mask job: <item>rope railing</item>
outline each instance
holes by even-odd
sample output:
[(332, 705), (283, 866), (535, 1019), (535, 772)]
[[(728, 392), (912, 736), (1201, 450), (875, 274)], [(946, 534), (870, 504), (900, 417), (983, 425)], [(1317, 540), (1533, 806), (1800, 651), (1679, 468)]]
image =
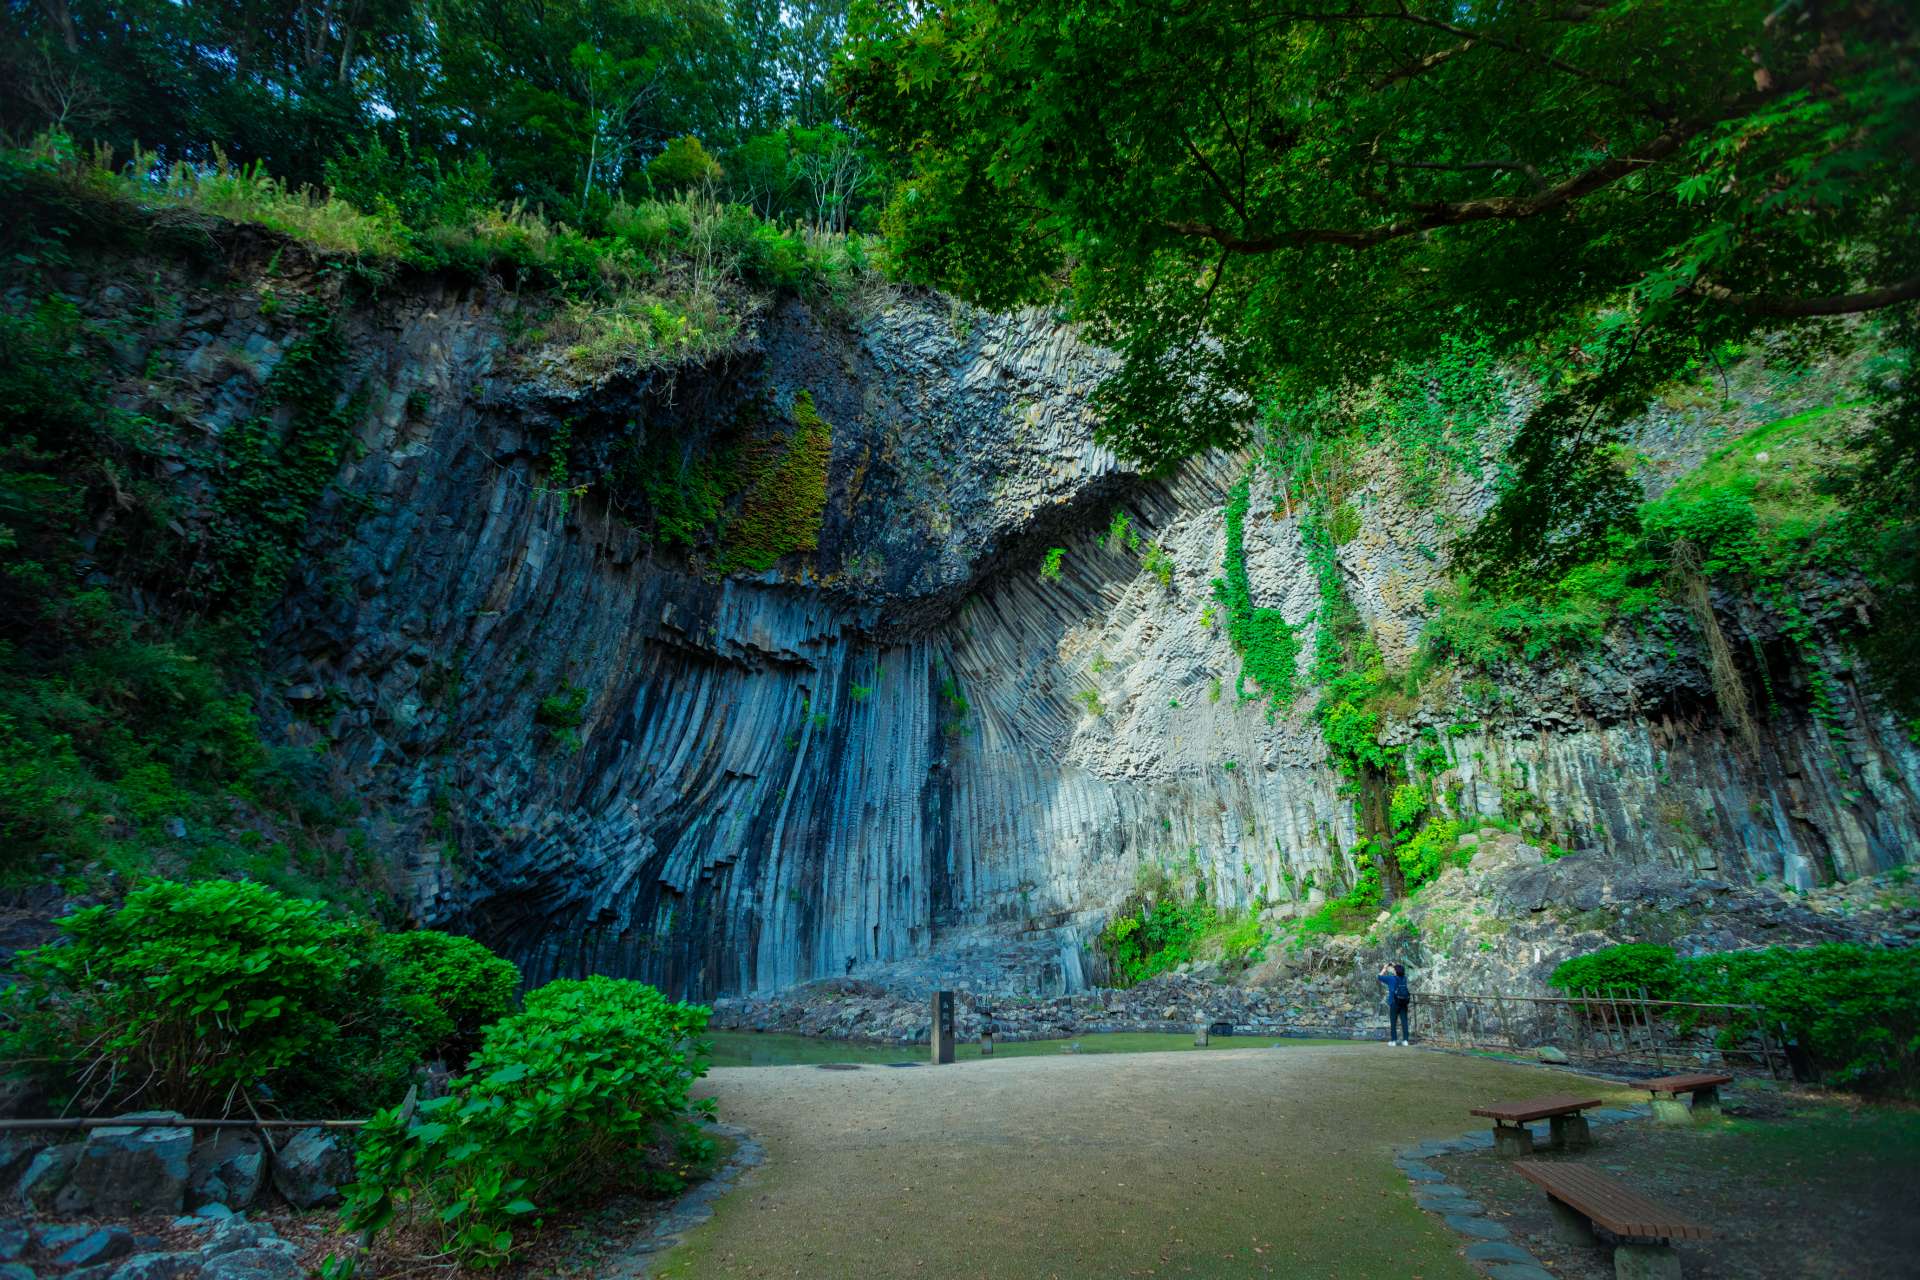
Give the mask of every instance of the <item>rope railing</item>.
[[(1657, 1069), (1712, 1062), (1728, 1068), (1762, 1068), (1776, 1080), (1789, 1065), (1784, 1037), (1779, 1040), (1769, 1031), (1764, 1011), (1757, 1005), (1653, 999), (1643, 990), (1591, 990), (1558, 997), (1417, 992), (1412, 1006), (1415, 1033), (1432, 1042), (1478, 1048), (1521, 1050), (1551, 1043), (1574, 1060)], [(1710, 1028), (1739, 1029), (1740, 1043), (1723, 1047), (1718, 1036), (1700, 1034)]]
[(56, 1117), (40, 1119), (0, 1119), (0, 1132), (39, 1130), (85, 1130), (120, 1127), (152, 1127), (208, 1129), (357, 1129), (365, 1126), (368, 1121), (361, 1119), (308, 1120), (235, 1118), (195, 1119), (162, 1116), (101, 1117)]

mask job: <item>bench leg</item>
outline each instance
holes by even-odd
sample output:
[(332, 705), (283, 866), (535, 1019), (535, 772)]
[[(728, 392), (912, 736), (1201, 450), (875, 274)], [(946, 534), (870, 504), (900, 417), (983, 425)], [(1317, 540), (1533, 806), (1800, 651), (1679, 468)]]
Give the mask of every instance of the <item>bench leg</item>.
[(1591, 1143), (1590, 1128), (1587, 1120), (1582, 1114), (1550, 1117), (1550, 1143), (1554, 1150), (1578, 1151), (1587, 1149)]
[(1547, 1201), (1551, 1213), (1553, 1234), (1561, 1242), (1575, 1246), (1594, 1246), (1596, 1242), (1590, 1218), (1549, 1195)]
[(1719, 1118), (1722, 1111), (1720, 1098), (1717, 1086), (1707, 1086), (1693, 1091), (1692, 1114), (1695, 1121)]
[(1497, 1155), (1505, 1157), (1523, 1157), (1533, 1154), (1532, 1135), (1526, 1127), (1496, 1124), (1494, 1129), (1495, 1151)]
[(1650, 1100), (1656, 1122), (1667, 1125), (1690, 1125), (1693, 1121), (1688, 1101), (1684, 1098), (1673, 1096), (1655, 1096)]
[(1636, 1244), (1622, 1243), (1615, 1248), (1614, 1263), (1616, 1280), (1682, 1280), (1682, 1271), (1679, 1256), (1671, 1246), (1664, 1244)]

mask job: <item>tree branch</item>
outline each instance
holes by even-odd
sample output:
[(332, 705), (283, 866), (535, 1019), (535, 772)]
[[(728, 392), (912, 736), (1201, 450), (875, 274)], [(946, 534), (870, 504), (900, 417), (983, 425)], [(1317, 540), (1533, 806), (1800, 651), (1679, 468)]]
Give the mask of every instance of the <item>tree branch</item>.
[(1374, 90), (1383, 89), (1401, 81), (1414, 78), (1448, 61), (1454, 57), (1472, 48), (1476, 42), (1472, 39), (1466, 39), (1457, 44), (1428, 54), (1396, 68), (1374, 83)]
[(1710, 282), (1696, 283), (1690, 291), (1717, 302), (1759, 315), (1788, 318), (1807, 318), (1861, 313), (1920, 298), (1920, 273), (1892, 284), (1856, 293), (1821, 297), (1799, 297), (1738, 293)]
[[(1165, 229), (1177, 235), (1211, 240), (1227, 251), (1242, 254), (1260, 254), (1310, 244), (1328, 244), (1364, 249), (1429, 230), (1487, 220), (1525, 220), (1555, 209), (1603, 189), (1636, 170), (1671, 157), (1688, 141), (1722, 117), (1705, 117), (1674, 124), (1636, 151), (1610, 158), (1568, 179), (1527, 196), (1495, 196), (1455, 202), (1436, 202), (1414, 206), (1412, 215), (1362, 228), (1302, 228), (1257, 235), (1239, 235), (1204, 222), (1186, 221), (1167, 223)], [(1729, 115), (1749, 109), (1752, 104), (1744, 99)]]

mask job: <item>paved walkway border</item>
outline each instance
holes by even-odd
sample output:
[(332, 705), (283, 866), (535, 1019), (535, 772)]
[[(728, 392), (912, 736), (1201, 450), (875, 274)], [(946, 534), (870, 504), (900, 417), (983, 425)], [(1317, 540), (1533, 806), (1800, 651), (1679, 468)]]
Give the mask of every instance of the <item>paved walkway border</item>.
[(744, 1128), (715, 1122), (707, 1126), (707, 1133), (729, 1139), (735, 1144), (733, 1152), (713, 1175), (685, 1191), (649, 1230), (625, 1250), (605, 1260), (600, 1280), (645, 1280), (665, 1254), (682, 1241), (686, 1233), (713, 1217), (713, 1203), (732, 1189), (748, 1171), (763, 1165), (766, 1158), (764, 1147)]
[[(1483, 1216), (1486, 1208), (1464, 1190), (1447, 1182), (1444, 1175), (1424, 1162), (1430, 1157), (1490, 1150), (1495, 1142), (1490, 1129), (1479, 1129), (1453, 1139), (1432, 1140), (1394, 1149), (1394, 1164), (1407, 1176), (1416, 1204), (1422, 1209), (1442, 1218), (1445, 1226), (1466, 1240), (1466, 1258), (1494, 1280), (1557, 1280), (1529, 1251), (1512, 1241), (1508, 1228)], [(1650, 1106), (1600, 1108), (1586, 1113), (1592, 1125), (1609, 1125), (1650, 1116)], [(1550, 1138), (1546, 1121), (1526, 1126), (1537, 1143), (1544, 1143)]]

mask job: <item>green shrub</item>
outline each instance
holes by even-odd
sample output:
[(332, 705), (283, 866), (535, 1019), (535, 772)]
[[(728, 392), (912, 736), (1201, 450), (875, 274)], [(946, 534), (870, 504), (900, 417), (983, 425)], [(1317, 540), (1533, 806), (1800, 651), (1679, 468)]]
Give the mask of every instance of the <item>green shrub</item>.
[(514, 1224), (583, 1196), (630, 1188), (670, 1191), (681, 1182), (682, 1160), (704, 1157), (704, 1140), (690, 1136), (688, 1086), (705, 1070), (697, 1035), (706, 1025), (707, 1009), (668, 1001), (656, 989), (637, 983), (595, 976), (552, 983), (529, 994), (522, 1012), (496, 1022), (450, 1096), (422, 1103), (409, 1122), (393, 1109), (374, 1117), (362, 1135), (357, 1182), (350, 1188), (344, 1218), (352, 1229), (379, 1231), (401, 1220), (438, 1236), (442, 1253), (465, 1266), (492, 1267), (507, 1261), (516, 1247)]
[[(1224, 510), (1226, 533), (1223, 577), (1213, 582), (1214, 597), (1225, 610), (1228, 636), (1243, 664), (1235, 685), (1242, 702), (1265, 696), (1271, 713), (1285, 708), (1294, 697), (1299, 638), (1279, 608), (1255, 605), (1246, 563), (1244, 524), (1250, 505), (1251, 476), (1244, 476), (1231, 488)], [(1258, 687), (1259, 694), (1247, 692), (1246, 683), (1250, 677)]]
[(1216, 909), (1208, 899), (1205, 882), (1194, 872), (1194, 883), (1188, 887), (1151, 863), (1142, 867), (1134, 890), (1099, 935), (1096, 946), (1108, 957), (1116, 985), (1129, 986), (1198, 960), (1218, 959), (1229, 968), (1240, 968), (1263, 959), (1269, 934), (1255, 910)]
[(1608, 947), (1561, 963), (1548, 980), (1551, 986), (1567, 993), (1620, 991), (1636, 993), (1643, 989), (1653, 999), (1677, 999), (1683, 980), (1682, 966), (1670, 946), (1657, 944), (1632, 943)]
[[(1920, 951), (1830, 943), (1807, 948), (1772, 947), (1764, 950), (1714, 954), (1684, 961), (1686, 999), (1758, 1005), (1770, 1032), (1781, 1022), (1800, 1040), (1825, 1082), (1836, 1086), (1910, 1089), (1920, 1081)], [(1756, 1028), (1737, 1022), (1728, 1028), (1728, 1035), (1741, 1036)]]
[(1396, 844), (1394, 854), (1401, 870), (1406, 890), (1410, 893), (1433, 880), (1449, 865), (1466, 865), (1472, 854), (1457, 847), (1461, 829), (1459, 822), (1435, 817), (1428, 820), (1414, 836)]
[(290, 899), (260, 885), (215, 881), (191, 885), (162, 881), (133, 892), (121, 908), (90, 907), (59, 921), (64, 940), (24, 954), (19, 985), (8, 995), (18, 1024), (0, 1036), (0, 1056), (26, 1064), (60, 1093), (74, 1095), (85, 1105), (164, 1107), (196, 1114), (234, 1109), (237, 1094), (278, 1077), (299, 1059), (318, 1053), (337, 1038), (339, 994), (367, 959), (360, 930), (330, 917), (324, 904)]
[[(1781, 1024), (1801, 1043), (1825, 1082), (1838, 1086), (1911, 1091), (1920, 1075), (1920, 951), (1831, 943), (1805, 948), (1780, 947), (1712, 954), (1681, 960), (1668, 947), (1634, 943), (1607, 948), (1560, 964), (1550, 979), (1552, 986), (1569, 991), (1616, 986), (1645, 989), (1655, 998), (1758, 1006), (1767, 1033), (1777, 1034)], [(1714, 1019), (1730, 1041), (1758, 1031), (1748, 1014)]]
[(450, 1024), (450, 1035), (427, 1047), (430, 1052), (462, 1059), (478, 1045), (483, 1028), (510, 1012), (520, 977), (517, 967), (470, 938), (426, 929), (380, 936), (374, 950), (386, 968), (390, 985), (399, 992), (426, 997)]
[(141, 1105), (200, 1113), (245, 1113), (249, 1106), (353, 1118), (399, 1099), (429, 1054), (477, 1042), (479, 1027), (507, 1009), (518, 972), (472, 941), (429, 932), (382, 937), (361, 921), (339, 918), (325, 902), (293, 898), (254, 883), (211, 880), (194, 883), (155, 881), (131, 893), (121, 907), (91, 907), (61, 921), (62, 941), (22, 955), (19, 984), (5, 997), (15, 1025), (0, 1034), (0, 1057), (23, 1066), (54, 1093), (89, 1111)]

